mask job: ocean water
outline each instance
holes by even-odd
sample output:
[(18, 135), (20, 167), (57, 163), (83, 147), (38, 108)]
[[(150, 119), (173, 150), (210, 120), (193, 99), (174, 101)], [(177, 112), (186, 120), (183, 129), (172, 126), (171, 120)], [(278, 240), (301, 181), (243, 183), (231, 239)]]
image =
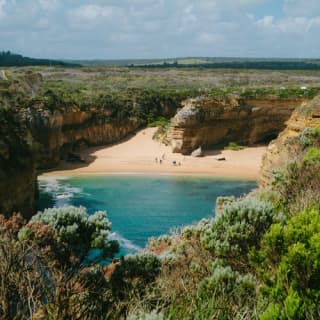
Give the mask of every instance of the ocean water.
[(39, 177), (39, 184), (40, 195), (39, 202), (39, 211), (49, 207), (69, 205), (85, 206), (90, 214), (98, 210), (106, 210), (112, 225), (110, 238), (119, 240), (122, 254), (131, 253), (141, 250), (147, 244), (148, 238), (170, 233), (170, 231), (183, 226), (195, 223), (203, 218), (214, 216), (215, 199), (219, 196), (241, 196), (256, 187), (256, 182), (252, 181), (223, 179), (189, 176), (160, 176), (138, 175), (119, 176), (113, 175), (98, 176), (83, 176), (63, 178), (55, 177)]

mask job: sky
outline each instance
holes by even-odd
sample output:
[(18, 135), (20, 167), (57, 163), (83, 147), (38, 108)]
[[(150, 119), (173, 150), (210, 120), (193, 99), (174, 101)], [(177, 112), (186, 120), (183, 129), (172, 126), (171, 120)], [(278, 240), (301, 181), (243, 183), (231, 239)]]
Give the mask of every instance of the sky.
[(137, 58), (160, 58), (198, 56), (223, 57), (263, 57), (320, 58), (320, 0), (90, 0), (0, 0), (0, 50), (8, 50), (28, 56), (59, 59), (114, 59)]

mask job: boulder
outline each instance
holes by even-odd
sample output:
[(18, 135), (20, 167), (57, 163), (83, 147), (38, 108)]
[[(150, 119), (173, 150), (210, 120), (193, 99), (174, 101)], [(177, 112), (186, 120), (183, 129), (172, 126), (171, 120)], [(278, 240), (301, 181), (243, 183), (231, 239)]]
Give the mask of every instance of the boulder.
[(204, 156), (201, 146), (200, 147), (193, 151), (191, 154), (192, 157), (202, 157)]
[(6, 75), (4, 70), (0, 70), (0, 80), (8, 81), (8, 79)]

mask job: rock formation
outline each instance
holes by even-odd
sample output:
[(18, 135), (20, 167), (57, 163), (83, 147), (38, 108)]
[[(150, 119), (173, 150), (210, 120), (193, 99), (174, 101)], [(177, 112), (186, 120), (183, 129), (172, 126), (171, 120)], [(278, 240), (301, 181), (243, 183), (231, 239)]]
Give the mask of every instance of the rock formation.
[(226, 100), (222, 100), (207, 98), (190, 99), (184, 102), (183, 108), (176, 114), (171, 123), (168, 133), (168, 138), (171, 142), (172, 147), (174, 152), (179, 152), (185, 154), (189, 154), (194, 150), (200, 146), (207, 148), (225, 144), (232, 141), (245, 145), (252, 145), (258, 143), (264, 143), (268, 142), (277, 136), (285, 127), (285, 122), (290, 116), (295, 108), (306, 101), (303, 99), (286, 99), (272, 98), (250, 99), (242, 99), (234, 97)]
[(47, 109), (39, 108), (41, 109), (28, 108), (21, 111), (21, 117), (27, 128), (28, 142), (32, 149), (35, 155), (38, 169), (44, 169), (51, 168), (57, 165), (62, 158), (69, 153), (76, 151), (84, 147), (102, 145), (116, 142), (122, 139), (142, 125), (142, 122), (136, 119), (128, 119), (125, 121), (108, 121), (108, 111), (104, 110), (98, 110), (93, 108), (87, 111), (81, 111), (77, 106), (73, 106), (64, 111), (51, 111)]
[(0, 80), (7, 81), (8, 79), (6, 75), (4, 70), (0, 70)]
[[(84, 111), (75, 105), (53, 109), (49, 107), (41, 100), (28, 103), (28, 98), (36, 95), (42, 80), (41, 75), (31, 73), (21, 76), (17, 81), (9, 82), (0, 93), (0, 213), (8, 215), (15, 211), (21, 213), (28, 218), (35, 212), (37, 193), (37, 175), (40, 170), (51, 168), (57, 165), (62, 158), (82, 147), (100, 145), (117, 142), (122, 139), (142, 125), (142, 121), (137, 118), (127, 118), (123, 120), (114, 119), (110, 122), (110, 110), (93, 106)], [(24, 102), (18, 106), (14, 106), (18, 98)]]
[[(9, 215), (14, 211), (19, 211), (27, 217), (32, 215), (36, 207), (37, 185), (37, 172), (56, 166), (60, 160), (73, 154), (83, 147), (113, 143), (121, 140), (140, 127), (146, 124), (146, 120), (134, 113), (126, 113), (120, 118), (116, 111), (123, 111), (120, 104), (101, 107), (87, 103), (86, 108), (81, 108), (70, 100), (61, 105), (58, 96), (52, 98), (50, 95), (38, 95), (42, 80), (41, 75), (31, 73), (22, 76), (17, 80), (0, 81), (0, 212)], [(200, 147), (204, 148), (233, 141), (243, 144), (251, 144), (268, 141), (280, 132), (294, 109), (304, 103), (303, 99), (250, 99), (231, 98), (224, 100), (206, 98), (188, 99), (172, 121), (168, 135), (176, 152), (189, 153)], [(269, 178), (273, 167), (277, 167), (286, 151), (276, 144), (270, 146), (268, 155), (264, 158), (263, 180), (264, 185)], [(290, 121), (289, 137), (295, 131), (294, 126), (302, 128), (309, 123), (298, 111)], [(176, 104), (168, 110), (165, 99), (161, 105), (161, 111), (158, 115), (166, 115), (176, 110)], [(319, 121), (320, 115), (319, 109), (313, 109), (308, 118)], [(124, 109), (135, 110), (135, 105), (126, 105)], [(147, 110), (148, 106), (144, 105), (141, 110)], [(318, 104), (316, 99), (313, 104)]]
[(6, 112), (0, 109), (0, 168), (0, 213), (9, 214), (13, 212), (33, 212), (36, 204), (37, 185), (35, 163), (33, 155), (29, 147), (24, 139), (26, 135), (26, 131), (19, 121), (19, 114), (12, 112)]
[(320, 95), (308, 103), (301, 106), (294, 111), (287, 123), (287, 126), (283, 132), (281, 132), (277, 139), (270, 143), (264, 156), (262, 161), (260, 185), (263, 187), (270, 185), (273, 179), (273, 172), (277, 170), (281, 170), (285, 168), (286, 163), (290, 160), (295, 160), (298, 155), (301, 154), (302, 143), (300, 139), (302, 132), (308, 128), (314, 129), (320, 127)]
[(193, 151), (191, 154), (192, 157), (202, 157), (204, 156), (201, 146), (200, 147)]
[[(17, 122), (12, 128), (8, 128), (7, 132), (13, 132), (18, 128), (22, 128), (20, 135), (6, 139), (2, 137), (0, 144), (0, 212), (8, 214), (14, 211), (18, 211), (22, 213), (27, 217), (34, 213), (36, 204), (37, 186), (37, 172), (40, 170), (51, 168), (57, 165), (62, 158), (70, 153), (78, 150), (82, 147), (87, 146), (101, 145), (115, 142), (122, 139), (142, 125), (139, 121), (134, 119), (121, 122), (117, 122), (109, 123), (101, 120), (103, 114), (93, 110), (84, 112), (74, 107), (65, 112), (57, 111), (51, 111), (47, 109), (38, 109), (28, 108), (21, 110), (16, 116)], [(17, 145), (17, 141), (22, 142)]]

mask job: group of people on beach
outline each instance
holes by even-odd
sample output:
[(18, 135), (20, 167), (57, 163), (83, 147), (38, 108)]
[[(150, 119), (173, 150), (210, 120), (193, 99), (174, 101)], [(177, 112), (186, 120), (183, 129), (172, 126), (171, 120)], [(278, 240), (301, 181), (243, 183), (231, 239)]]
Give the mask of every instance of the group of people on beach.
[[(166, 161), (166, 157), (165, 153), (163, 154), (162, 155), (162, 156), (158, 158), (158, 157), (155, 158), (155, 162), (161, 164), (162, 164), (165, 159)], [(172, 165), (177, 166), (181, 166), (181, 162), (180, 161), (178, 162), (174, 160), (173, 162), (172, 160)]]

